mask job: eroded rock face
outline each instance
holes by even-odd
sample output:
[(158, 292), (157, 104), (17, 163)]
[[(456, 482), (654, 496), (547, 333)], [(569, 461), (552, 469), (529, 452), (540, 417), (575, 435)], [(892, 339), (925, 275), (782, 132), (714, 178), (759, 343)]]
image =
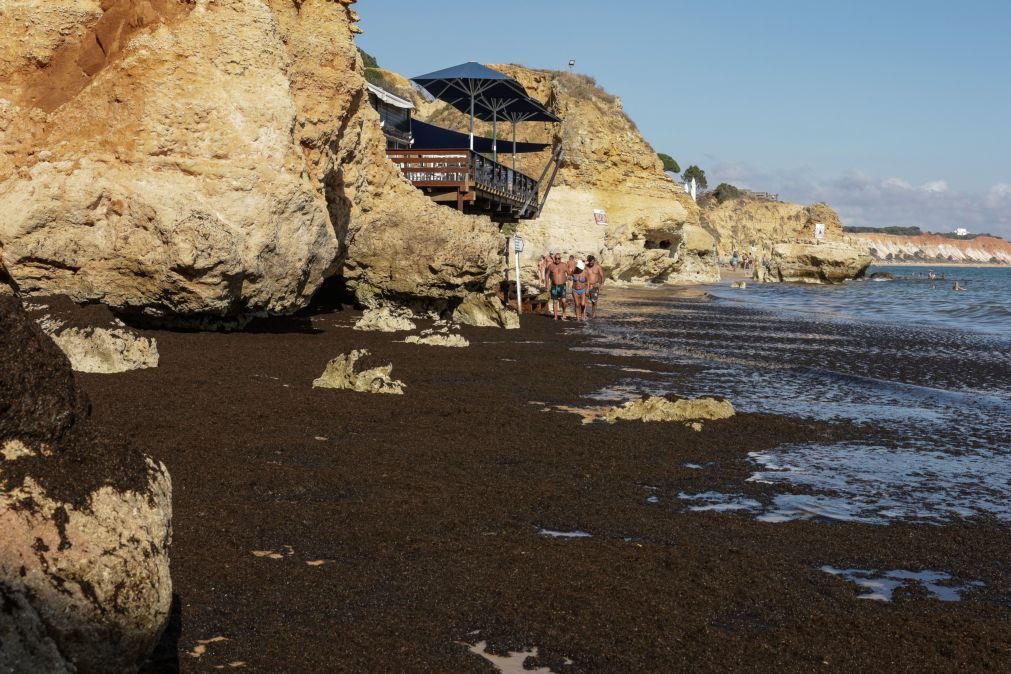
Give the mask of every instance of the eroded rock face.
[(141, 3), (120, 1), (64, 3), (18, 2), (2, 16), (4, 34), (25, 39), (33, 48), (32, 58), (25, 60), (20, 39), (4, 40), (0, 68), (9, 74), (0, 87), (5, 125), (0, 125), (0, 208), (5, 214), (0, 230), (4, 262), (24, 294), (65, 294), (77, 301), (94, 301), (155, 316), (207, 314), (221, 316), (250, 312), (287, 312), (304, 305), (324, 278), (335, 269), (337, 242), (324, 197), (318, 191), (294, 136), (298, 116), (287, 73), (292, 62), (271, 9), (264, 2), (151, 0)]
[(0, 21), (0, 211), (0, 256), (24, 295), (65, 294), (79, 302), (94, 301), (159, 320), (198, 319), (290, 312), (305, 306), (324, 279), (344, 268), (351, 287), (392, 302), (414, 297), (446, 299), (484, 290), (499, 267), (496, 228), (487, 220), (464, 216), (432, 202), (405, 180), (386, 158), (378, 116), (369, 106), (354, 37), (358, 31), (352, 0), (300, 2), (289, 0), (24, 0), (5, 5)]
[(724, 204), (713, 203), (702, 209), (702, 221), (718, 235), (718, 247), (721, 255), (728, 256), (735, 250), (742, 253), (754, 250), (757, 257), (770, 253), (778, 243), (815, 243), (815, 226), (822, 223), (825, 227), (825, 242), (841, 242), (843, 237), (842, 223), (835, 211), (828, 204), (816, 203), (809, 206), (792, 203), (744, 198), (727, 200)]
[(518, 314), (505, 306), (496, 296), (477, 294), (470, 294), (456, 307), (451, 318), (457, 323), (477, 327), (494, 327), (510, 329), (518, 329), (520, 325), (520, 319)]
[(404, 312), (397, 312), (388, 307), (383, 307), (376, 309), (367, 309), (354, 326), (354, 330), (365, 331), (392, 332), (416, 330), (417, 326)]
[(329, 362), (323, 374), (313, 382), (313, 388), (329, 388), (350, 390), (367, 393), (403, 395), (405, 386), (402, 382), (392, 379), (392, 365), (379, 366), (365, 369), (361, 369), (358, 361), (370, 355), (367, 350), (355, 350), (347, 354), (341, 355)]
[(91, 424), (88, 401), (77, 388), (67, 359), (22, 309), (17, 298), (0, 295), (0, 391), (0, 575), (0, 594), (13, 613), (0, 612), (0, 632), (5, 638), (0, 663), (14, 671), (62, 671), (95, 672), (135, 670), (150, 653), (167, 619), (171, 598), (168, 556), (171, 532), (171, 487), (166, 469)]
[(621, 284), (636, 285), (647, 283), (711, 283), (719, 280), (714, 239), (703, 229), (696, 225), (687, 224), (672, 232), (653, 232), (653, 239), (643, 245), (639, 242), (616, 243), (603, 251), (601, 260), (611, 279)]
[(820, 283), (824, 284), (839, 283), (845, 280), (862, 277), (873, 260), (866, 250), (842, 243), (825, 243), (821, 244), (781, 244), (774, 246), (771, 260), (772, 280), (787, 282)]
[[(296, 137), (319, 193), (325, 198), (332, 224), (342, 245), (340, 260), (348, 287), (364, 306), (375, 307), (391, 304), (437, 306), (491, 286), (501, 278), (500, 239), (497, 226), (487, 218), (462, 215), (451, 208), (433, 202), (405, 179), (399, 169), (386, 158), (385, 142), (378, 115), (368, 103), (363, 68), (353, 40), (357, 15), (348, 7), (354, 0), (299, 2), (272, 0), (268, 1), (293, 62), (289, 72), (297, 116)], [(373, 11), (384, 11), (376, 5)]]

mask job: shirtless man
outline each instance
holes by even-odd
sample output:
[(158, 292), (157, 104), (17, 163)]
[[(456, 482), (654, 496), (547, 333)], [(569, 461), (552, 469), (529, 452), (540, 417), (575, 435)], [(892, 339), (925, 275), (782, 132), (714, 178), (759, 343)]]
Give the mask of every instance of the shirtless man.
[(586, 315), (587, 294), (590, 286), (588, 275), (586, 271), (585, 264), (582, 260), (578, 260), (571, 277), (572, 281), (572, 290), (575, 312), (577, 321), (585, 321)]
[(585, 272), (588, 278), (589, 290), (587, 294), (588, 304), (588, 310), (587, 317), (591, 318), (595, 317), (596, 307), (599, 297), (599, 292), (605, 280), (603, 268), (598, 265), (593, 255), (589, 255), (587, 259)]
[(545, 254), (540, 257), (538, 261), (538, 278), (542, 287), (547, 287), (547, 268), (551, 261), (551, 254)]
[(566, 264), (562, 262), (561, 254), (556, 251), (552, 253), (552, 261), (548, 266), (546, 271), (550, 282), (550, 295), (552, 302), (553, 314), (554, 320), (559, 320), (558, 308), (561, 303), (561, 319), (564, 320), (566, 307), (566, 295), (568, 275), (568, 268)]

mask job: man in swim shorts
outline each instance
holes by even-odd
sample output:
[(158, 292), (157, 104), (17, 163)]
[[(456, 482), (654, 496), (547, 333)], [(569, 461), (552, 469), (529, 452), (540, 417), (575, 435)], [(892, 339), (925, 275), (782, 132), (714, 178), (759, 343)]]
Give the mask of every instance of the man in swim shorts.
[(587, 308), (587, 317), (591, 318), (595, 317), (597, 303), (599, 299), (599, 293), (605, 279), (604, 271), (596, 261), (594, 255), (588, 255), (586, 265), (586, 275), (588, 279), (589, 286), (589, 290), (587, 294), (588, 303)]
[(550, 297), (552, 301), (553, 314), (554, 320), (559, 320), (559, 303), (561, 306), (561, 320), (564, 320), (566, 307), (566, 295), (568, 276), (568, 269), (566, 264), (562, 262), (561, 254), (556, 251), (552, 251), (552, 260), (547, 269), (547, 273), (550, 283)]

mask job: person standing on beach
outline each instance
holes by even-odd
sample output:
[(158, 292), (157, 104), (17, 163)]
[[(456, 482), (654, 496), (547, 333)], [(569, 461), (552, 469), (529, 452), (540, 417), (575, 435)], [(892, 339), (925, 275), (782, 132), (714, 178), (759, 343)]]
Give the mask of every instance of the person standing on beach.
[(540, 256), (538, 263), (538, 278), (542, 287), (547, 287), (547, 268), (551, 261), (550, 253)]
[(552, 261), (545, 270), (550, 281), (550, 297), (552, 301), (553, 314), (554, 320), (559, 320), (559, 315), (558, 308), (561, 303), (561, 320), (565, 320), (567, 282), (568, 280), (568, 265), (562, 262), (561, 254), (556, 251), (552, 253)]
[(589, 290), (587, 294), (588, 306), (588, 318), (594, 318), (596, 314), (596, 306), (599, 299), (599, 293), (605, 279), (603, 268), (596, 263), (595, 256), (591, 255), (587, 256), (586, 270), (589, 286)]
[(578, 260), (572, 275), (572, 291), (574, 303), (574, 309), (577, 321), (585, 321), (587, 293), (589, 289), (589, 278), (585, 268), (585, 264), (582, 260)]

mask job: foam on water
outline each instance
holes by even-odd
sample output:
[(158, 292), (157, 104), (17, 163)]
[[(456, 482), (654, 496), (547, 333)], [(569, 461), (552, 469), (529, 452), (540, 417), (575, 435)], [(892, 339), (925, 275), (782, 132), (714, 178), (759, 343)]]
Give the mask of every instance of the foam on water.
[(571, 539), (588, 538), (593, 537), (591, 533), (579, 530), (567, 531), (550, 530), (549, 529), (542, 528), (537, 531), (539, 535), (552, 538), (563, 539)]
[[(814, 299), (819, 311), (776, 312), (709, 301), (672, 298), (662, 290), (607, 294), (608, 320), (588, 324), (595, 351), (651, 357), (670, 365), (691, 367), (691, 376), (658, 373), (648, 381), (628, 378), (594, 396), (595, 400), (620, 401), (645, 395), (720, 396), (730, 399), (738, 411), (871, 425), (865, 441), (796, 443), (751, 456), (757, 467), (750, 481), (780, 486), (787, 492), (757, 500), (736, 495), (682, 495), (683, 500), (698, 500), (691, 510), (748, 510), (764, 521), (781, 522), (802, 519), (831, 519), (882, 524), (898, 519), (939, 523), (955, 518), (985, 515), (1011, 522), (1011, 334), (988, 334), (894, 322), (858, 321), (842, 310), (845, 320), (829, 320), (824, 305), (860, 306), (842, 301), (849, 288), (791, 287), (776, 291)], [(887, 288), (898, 284), (872, 284)]]
[(956, 602), (961, 600), (963, 594), (975, 588), (983, 587), (985, 583), (975, 580), (959, 583), (949, 573), (936, 571), (922, 571), (918, 572), (903, 570), (880, 571), (872, 569), (838, 569), (827, 565), (820, 568), (822, 572), (841, 577), (869, 591), (856, 598), (887, 602), (891, 602), (895, 591), (900, 588), (918, 585), (924, 588), (932, 598), (948, 602)]
[(758, 501), (739, 495), (730, 495), (712, 491), (695, 494), (679, 493), (678, 497), (683, 500), (701, 502), (696, 505), (689, 506), (688, 510), (695, 512), (704, 512), (711, 511), (722, 512), (742, 510), (755, 511), (760, 509), (761, 505)]

